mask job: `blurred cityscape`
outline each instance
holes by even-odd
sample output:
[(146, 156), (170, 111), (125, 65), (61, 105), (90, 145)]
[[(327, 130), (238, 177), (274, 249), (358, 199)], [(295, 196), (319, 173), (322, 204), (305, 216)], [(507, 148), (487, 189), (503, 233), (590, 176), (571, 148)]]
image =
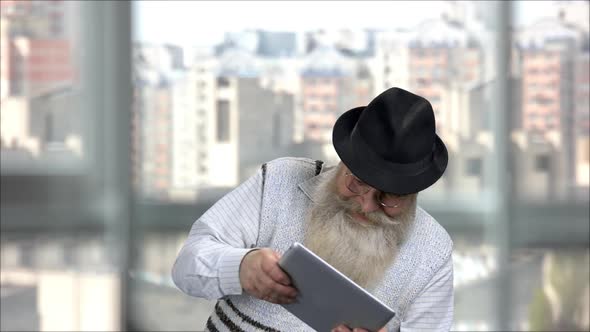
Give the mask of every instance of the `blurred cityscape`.
[(35, 160), (40, 163), (44, 161), (65, 158), (74, 158), (82, 154), (83, 146), (80, 134), (80, 114), (75, 91), (79, 89), (77, 53), (74, 48), (79, 44), (77, 14), (77, 3), (67, 1), (9, 1), (1, 1), (0, 52), (1, 61), (0, 80), (1, 126), (0, 149), (3, 170), (12, 167), (25, 167)]
[[(331, 128), (337, 117), (348, 109), (366, 104), (375, 96), (389, 87), (398, 86), (425, 96), (432, 104), (436, 114), (438, 134), (445, 140), (451, 154), (449, 168), (442, 180), (426, 193), (426, 197), (436, 199), (451, 194), (473, 198), (485, 194), (490, 181), (488, 168), (493, 142), (490, 114), (494, 101), (491, 92), (495, 75), (493, 52), (496, 45), (483, 13), (471, 2), (449, 1), (448, 9), (437, 19), (426, 20), (409, 29), (383, 30), (318, 30), (301, 32), (251, 30), (227, 33), (223, 41), (208, 48), (187, 50), (175, 45), (154, 45), (136, 42), (133, 46), (134, 82), (135, 89), (132, 132), (134, 180), (138, 194), (147, 199), (161, 201), (194, 201), (211, 189), (234, 187), (254, 172), (261, 163), (279, 156), (307, 156), (331, 162), (338, 160), (331, 146)], [(556, 5), (556, 11), (530, 25), (513, 30), (512, 67), (511, 152), (514, 158), (512, 186), (518, 199), (530, 201), (563, 200), (588, 201), (590, 139), (588, 1), (567, 1)], [(84, 140), (80, 124), (77, 57), (82, 56), (73, 18), (68, 12), (76, 9), (77, 3), (68, 1), (2, 1), (2, 89), (1, 94), (2, 120), (1, 152), (3, 169), (21, 169), (20, 165), (67, 158), (84, 158)]]
[[(499, 330), (497, 290), (507, 285), (515, 292), (507, 297), (512, 311), (509, 327), (514, 330), (589, 330), (590, 321), (589, 247), (567, 249), (569, 238), (558, 238), (561, 248), (513, 248), (507, 275), (499, 275), (498, 249), (487, 237), (497, 221), (487, 222), (489, 209), (459, 219), (453, 209), (469, 211), (489, 198), (495, 130), (491, 121), (499, 103), (494, 98), (498, 41), (491, 15), (474, 1), (448, 1), (439, 18), (424, 20), (411, 27), (392, 29), (281, 31), (257, 29), (228, 32), (216, 45), (188, 49), (175, 44), (132, 43), (133, 105), (130, 132), (133, 182), (136, 198), (142, 203), (132, 223), (136, 243), (132, 251), (129, 321), (138, 330), (193, 330), (202, 326), (211, 309), (211, 302), (188, 298), (174, 290), (168, 273), (191, 224), (213, 201), (255, 172), (264, 161), (283, 156), (310, 157), (332, 163), (339, 161), (331, 145), (331, 128), (338, 116), (349, 109), (364, 105), (385, 89), (396, 86), (421, 94), (431, 102), (436, 114), (438, 132), (449, 148), (449, 166), (443, 178), (420, 197), (431, 206), (453, 200), (468, 204), (452, 205), (437, 216), (455, 240), (456, 331)], [(99, 217), (85, 181), (70, 178), (91, 154), (87, 129), (91, 125), (84, 103), (80, 61), (85, 55), (78, 1), (2, 0), (0, 4), (0, 162), (2, 177), (1, 330), (116, 330), (121, 292), (116, 280), (113, 237), (100, 227), (91, 231), (66, 228)], [(527, 26), (512, 26), (509, 124), (509, 188), (516, 201), (558, 207), (555, 213), (535, 219), (546, 212), (511, 211), (513, 221), (526, 217), (535, 221), (533, 230), (514, 221), (512, 228), (525, 245), (537, 241), (536, 235), (560, 227), (575, 239), (588, 235), (588, 211), (567, 210), (572, 202), (587, 206), (590, 194), (590, 25), (588, 1), (555, 1), (554, 8)], [(67, 225), (58, 236), (41, 232), (26, 233), (20, 224), (42, 229)], [(52, 224), (40, 226), (39, 215)], [(484, 227), (471, 232), (473, 224)]]

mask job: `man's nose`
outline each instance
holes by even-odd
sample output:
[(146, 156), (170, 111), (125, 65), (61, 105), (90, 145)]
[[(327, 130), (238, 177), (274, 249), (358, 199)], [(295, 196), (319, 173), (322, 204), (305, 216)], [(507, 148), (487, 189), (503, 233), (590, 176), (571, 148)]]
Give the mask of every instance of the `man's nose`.
[(362, 195), (358, 196), (359, 199), (359, 203), (363, 212), (366, 213), (374, 212), (380, 208), (380, 206), (378, 202), (378, 197), (379, 191), (373, 188), (371, 188), (368, 192)]

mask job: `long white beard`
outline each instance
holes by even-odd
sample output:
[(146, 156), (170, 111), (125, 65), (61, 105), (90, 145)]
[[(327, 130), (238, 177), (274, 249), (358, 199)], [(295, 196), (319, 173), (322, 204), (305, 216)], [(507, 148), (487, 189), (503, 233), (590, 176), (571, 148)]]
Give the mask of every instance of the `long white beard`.
[(305, 246), (362, 287), (369, 290), (374, 288), (383, 277), (385, 272), (397, 255), (400, 244), (404, 241), (406, 233), (414, 221), (416, 205), (416, 195), (412, 200), (406, 211), (393, 218), (386, 215), (380, 210), (365, 215), (371, 222), (370, 224), (357, 221), (352, 218), (350, 212), (356, 212), (362, 214), (360, 205), (353, 200), (346, 200), (341, 198), (336, 191), (336, 177), (340, 170), (336, 170), (333, 175), (320, 184), (318, 200), (311, 209), (306, 221)]

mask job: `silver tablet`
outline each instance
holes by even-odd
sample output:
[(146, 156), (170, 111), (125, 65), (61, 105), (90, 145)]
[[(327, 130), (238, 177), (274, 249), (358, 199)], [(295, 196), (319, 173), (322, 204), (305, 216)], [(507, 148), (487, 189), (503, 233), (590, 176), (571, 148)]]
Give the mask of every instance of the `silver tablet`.
[(289, 249), (279, 260), (279, 266), (289, 275), (294, 286), (299, 292), (295, 303), (283, 305), (283, 307), (314, 329), (321, 332), (328, 331), (341, 323), (352, 328), (361, 327), (371, 331), (376, 331), (381, 328), (394, 317), (395, 313), (378, 299), (366, 291), (301, 244), (296, 242)]

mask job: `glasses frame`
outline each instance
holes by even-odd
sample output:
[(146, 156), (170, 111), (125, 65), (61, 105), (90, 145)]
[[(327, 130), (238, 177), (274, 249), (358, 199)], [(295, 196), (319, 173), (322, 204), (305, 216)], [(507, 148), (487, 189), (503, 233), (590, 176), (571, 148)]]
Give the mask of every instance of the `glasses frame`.
[[(345, 185), (348, 190), (356, 196), (360, 196), (364, 195), (374, 188), (359, 179), (353, 174), (349, 172), (345, 172)], [(400, 206), (401, 201), (396, 204), (392, 205), (388, 205), (382, 202), (382, 197), (385, 195), (392, 195), (401, 200), (404, 200), (408, 195), (397, 195), (389, 193), (385, 193), (380, 190), (378, 196), (377, 201), (382, 207), (389, 208), (396, 208)], [(351, 189), (351, 184), (356, 181), (356, 185), (361, 188), (367, 188), (362, 192), (357, 192)], [(351, 180), (347, 180), (348, 177)]]

